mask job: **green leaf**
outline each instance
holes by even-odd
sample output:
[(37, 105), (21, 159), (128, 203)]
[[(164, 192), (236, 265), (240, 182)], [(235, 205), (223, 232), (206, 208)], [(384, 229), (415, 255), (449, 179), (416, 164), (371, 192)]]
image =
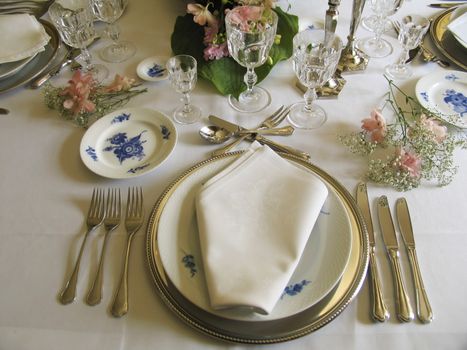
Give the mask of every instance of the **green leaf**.
[[(174, 54), (189, 54), (196, 58), (198, 62), (198, 73), (199, 77), (209, 80), (221, 94), (226, 95), (231, 94), (238, 98), (238, 95), (247, 88), (243, 82), (243, 78), (246, 72), (245, 68), (241, 66), (230, 57), (211, 61), (205, 61), (203, 55), (205, 47), (203, 43), (204, 32), (204, 28), (193, 22), (193, 16), (189, 14), (178, 17), (176, 21), (171, 39), (171, 44)], [(277, 34), (281, 35), (281, 40), (279, 44), (274, 44), (269, 53), (272, 63), (268, 60), (264, 65), (255, 69), (256, 74), (258, 75), (258, 83), (262, 81), (270, 72), (275, 64), (290, 57), (293, 52), (293, 38), (298, 31), (298, 17), (287, 13), (279, 8), (275, 8), (274, 10), (278, 16), (278, 21)]]

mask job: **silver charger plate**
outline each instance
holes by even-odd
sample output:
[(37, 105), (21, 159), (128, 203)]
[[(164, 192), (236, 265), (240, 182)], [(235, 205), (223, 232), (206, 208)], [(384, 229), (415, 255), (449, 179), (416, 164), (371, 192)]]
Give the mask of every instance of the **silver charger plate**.
[(159, 226), (165, 207), (179, 187), (186, 181), (193, 177), (211, 176), (235, 160), (243, 152), (234, 152), (215, 157), (202, 162), (189, 169), (171, 184), (161, 196), (153, 209), (148, 226), (147, 237), (147, 253), (148, 263), (157, 291), (162, 299), (173, 312), (189, 325), (195, 329), (213, 337), (232, 342), (258, 344), (276, 343), (291, 340), (308, 334), (327, 324), (340, 314), (356, 296), (364, 280), (368, 262), (368, 235), (363, 221), (352, 197), (337, 181), (318, 167), (289, 155), (281, 154), (284, 158), (313, 173), (323, 180), (332, 194), (340, 201), (345, 210), (350, 222), (351, 242), (350, 256), (341, 278), (334, 288), (315, 304), (292, 315), (270, 320), (241, 320), (224, 317), (199, 307), (185, 297), (171, 280), (162, 262), (159, 241)]
[(35, 57), (16, 73), (0, 81), (0, 93), (8, 91), (27, 84), (42, 73), (56, 57), (62, 42), (56, 29), (52, 24), (43, 20), (39, 20), (44, 27), (47, 33), (51, 38), (47, 45), (45, 47), (44, 51), (38, 53)]

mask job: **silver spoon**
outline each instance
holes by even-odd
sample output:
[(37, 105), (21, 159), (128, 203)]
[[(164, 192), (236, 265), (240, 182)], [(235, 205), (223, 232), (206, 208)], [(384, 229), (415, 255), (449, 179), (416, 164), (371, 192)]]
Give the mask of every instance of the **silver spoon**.
[(272, 135), (287, 136), (293, 134), (295, 129), (291, 126), (287, 126), (278, 128), (262, 129), (251, 129), (253, 130), (246, 129), (236, 133), (230, 132), (224, 128), (216, 126), (204, 126), (199, 131), (200, 136), (210, 142), (215, 144), (219, 144), (224, 142), (234, 136), (241, 136), (251, 134), (261, 134)]

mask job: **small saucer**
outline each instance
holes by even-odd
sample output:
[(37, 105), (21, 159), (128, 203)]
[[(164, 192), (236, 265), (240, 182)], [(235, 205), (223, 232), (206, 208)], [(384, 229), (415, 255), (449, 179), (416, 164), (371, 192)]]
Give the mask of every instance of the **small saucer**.
[(166, 60), (160, 57), (156, 56), (152, 56), (141, 61), (137, 67), (137, 75), (142, 79), (148, 81), (153, 81), (153, 82), (157, 81), (166, 80), (168, 77), (168, 72), (166, 68)]

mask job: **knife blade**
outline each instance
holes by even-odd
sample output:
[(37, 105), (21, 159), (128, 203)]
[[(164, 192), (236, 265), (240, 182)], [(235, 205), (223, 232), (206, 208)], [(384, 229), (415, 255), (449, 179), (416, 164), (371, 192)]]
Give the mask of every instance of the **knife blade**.
[(458, 6), (465, 4), (465, 2), (456, 2), (454, 3), (433, 3), (428, 5), (429, 7), (436, 8), (444, 8), (442, 9), (450, 8)]
[[(296, 156), (307, 161), (312, 157), (307, 153), (282, 144), (276, 142), (266, 138), (258, 133), (253, 133), (253, 140), (255, 140), (262, 144), (268, 145), (270, 147), (274, 150), (280, 152), (288, 153), (292, 155)], [(209, 120), (216, 125), (222, 127), (231, 132), (237, 133), (242, 131), (246, 131), (247, 129), (241, 126), (227, 121), (218, 117), (212, 115), (209, 116)]]
[(397, 238), (387, 198), (386, 196), (381, 196), (377, 203), (380, 226), (383, 238), (391, 264), (394, 280), (397, 315), (400, 321), (405, 322), (410, 322), (414, 317), (413, 313), (403, 280), (401, 270), (399, 258), (399, 251)]
[(383, 297), (382, 290), (376, 263), (375, 250), (376, 245), (368, 197), (366, 183), (361, 182), (357, 185), (356, 200), (361, 212), (368, 231), (370, 250), (369, 270), (368, 270), (370, 277), (370, 284), (372, 299), (372, 316), (374, 320), (381, 322), (388, 320), (390, 316)]
[(415, 247), (415, 243), (412, 225), (408, 206), (405, 198), (399, 198), (396, 202), (396, 207), (397, 219), (402, 236), (407, 250), (412, 271), (412, 274), (415, 288), (417, 316), (422, 323), (430, 323), (433, 319), (432, 309), (428, 299), (421, 275), (420, 271)]

